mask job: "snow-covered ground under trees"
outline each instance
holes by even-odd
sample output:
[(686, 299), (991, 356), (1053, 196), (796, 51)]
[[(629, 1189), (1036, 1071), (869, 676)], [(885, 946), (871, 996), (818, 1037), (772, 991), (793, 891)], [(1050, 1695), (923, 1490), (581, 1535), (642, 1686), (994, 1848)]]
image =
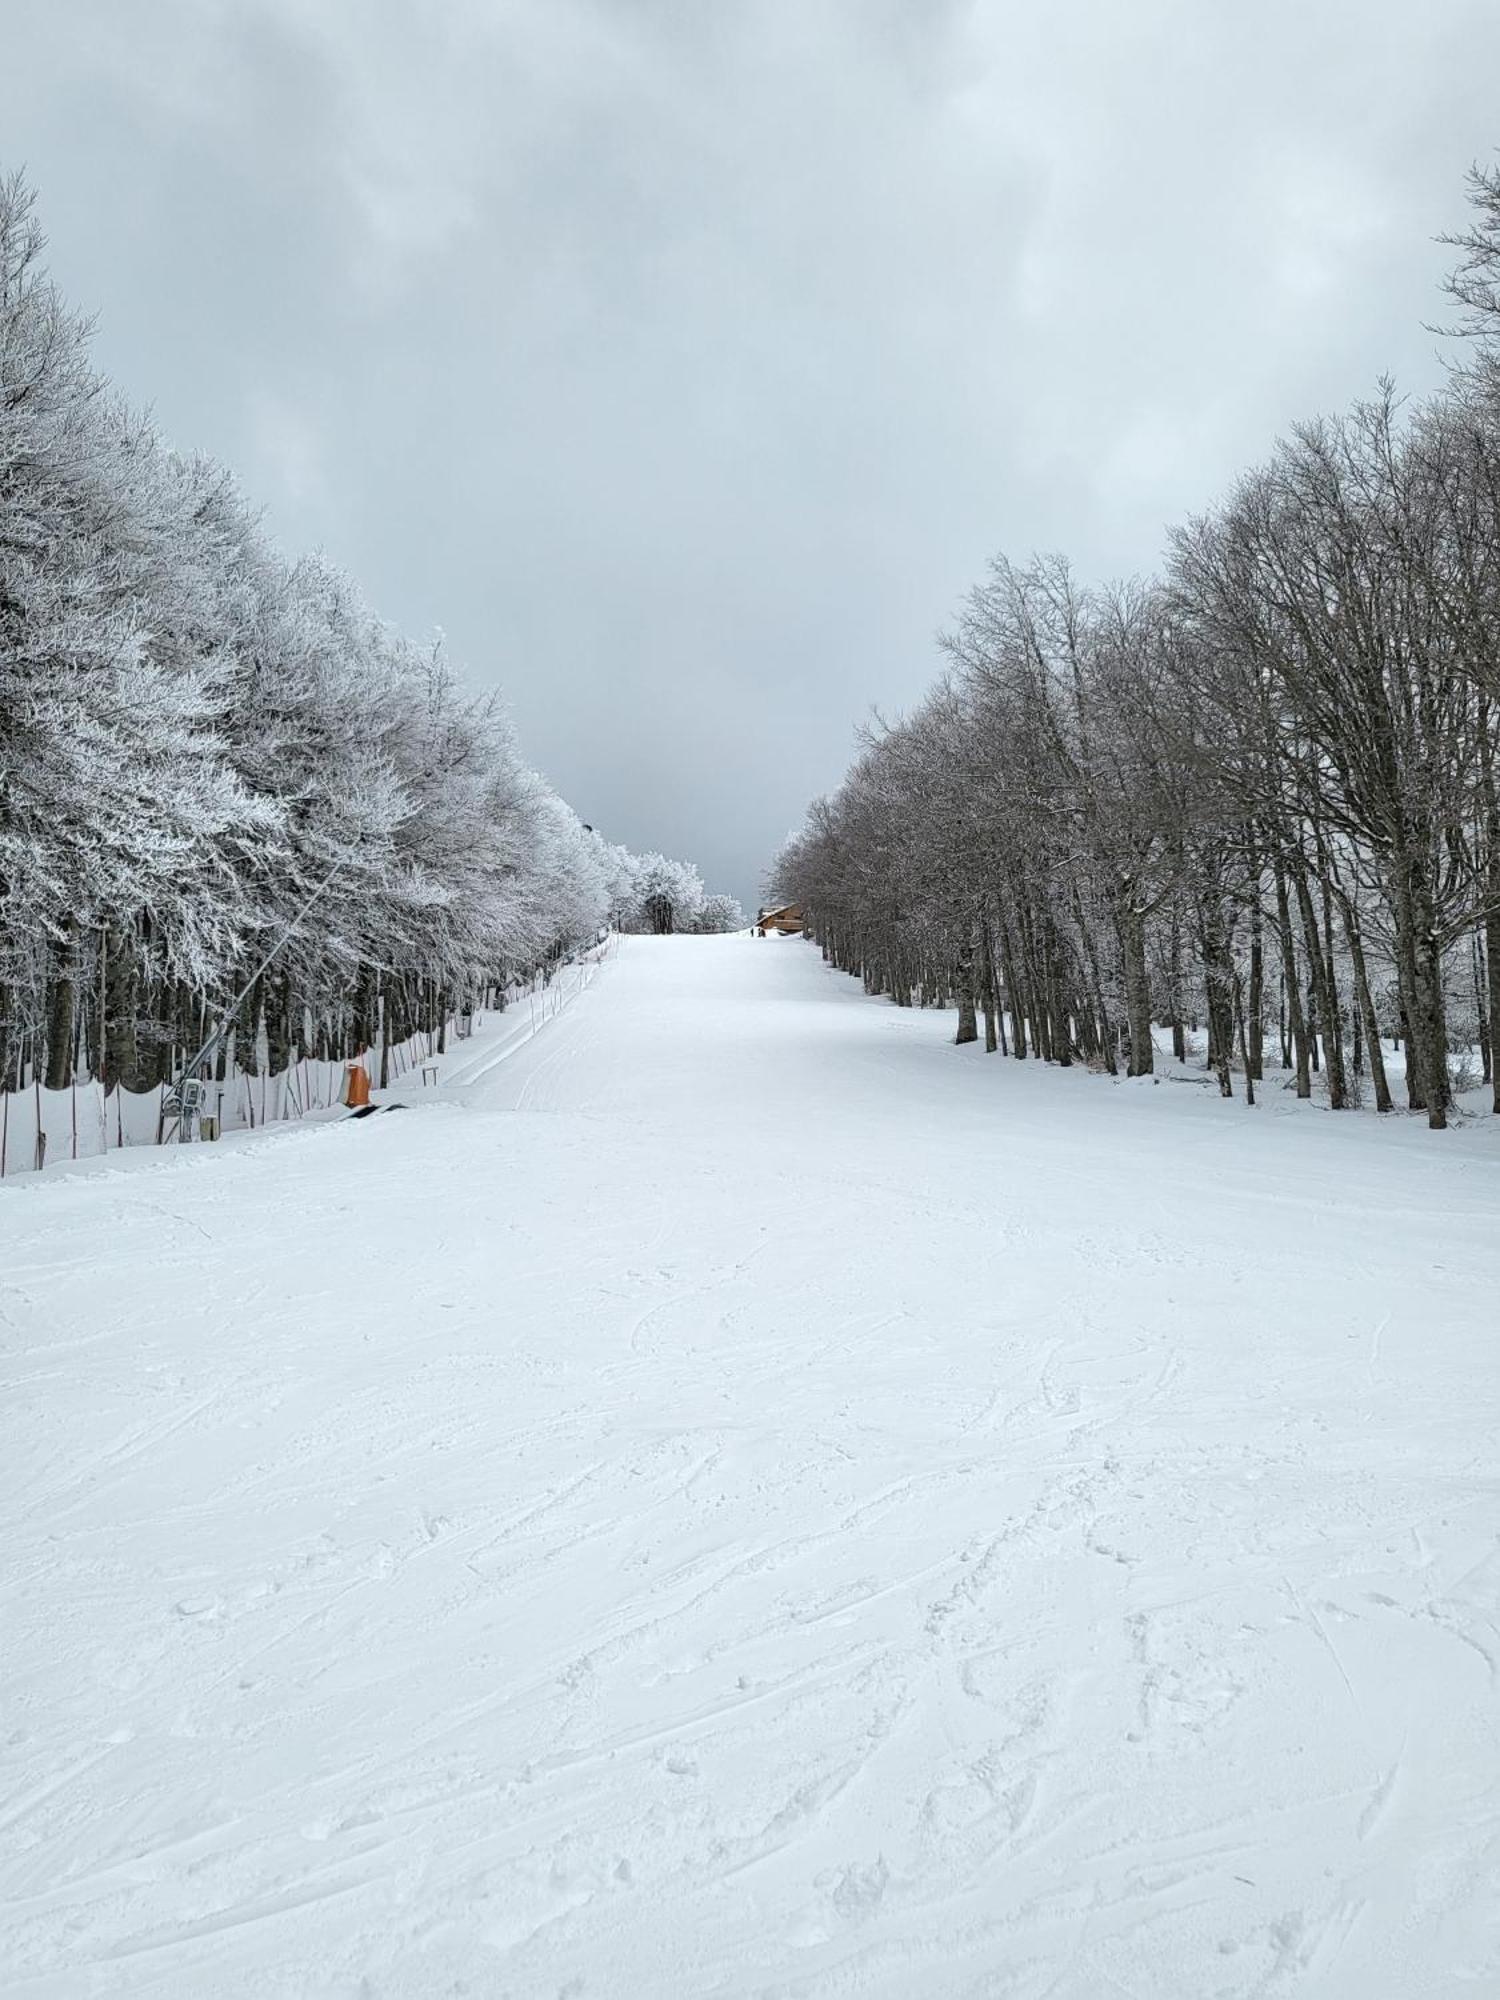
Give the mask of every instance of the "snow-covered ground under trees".
[(4, 1567), (0, 1612), (0, 1991), (20, 1996), (698, 2000), (698, 1996), (1407, 2000), (1500, 1991), (1500, 1143), (1479, 1121), (1449, 1135), (1272, 1100), (1254, 1111), (1178, 1085), (1118, 1084), (949, 1047), (941, 1021), (868, 1000), (801, 942), (737, 938), (632, 941), (531, 1044), (422, 1109), (26, 1178), (0, 1192)]

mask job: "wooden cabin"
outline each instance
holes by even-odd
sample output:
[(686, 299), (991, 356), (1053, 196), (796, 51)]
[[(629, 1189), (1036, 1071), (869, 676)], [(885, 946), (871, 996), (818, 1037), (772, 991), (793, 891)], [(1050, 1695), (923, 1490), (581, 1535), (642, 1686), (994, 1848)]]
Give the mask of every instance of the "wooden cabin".
[(757, 929), (763, 934), (774, 931), (782, 935), (801, 935), (804, 930), (804, 913), (801, 904), (791, 903), (775, 909), (761, 911), (757, 921)]

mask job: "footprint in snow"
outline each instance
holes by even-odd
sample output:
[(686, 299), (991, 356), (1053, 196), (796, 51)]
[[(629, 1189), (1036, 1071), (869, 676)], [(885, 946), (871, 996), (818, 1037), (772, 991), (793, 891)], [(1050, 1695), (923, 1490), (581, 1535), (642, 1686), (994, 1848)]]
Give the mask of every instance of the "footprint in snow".
[(838, 1872), (831, 1898), (835, 1911), (849, 1922), (869, 1916), (880, 1905), (889, 1879), (889, 1869), (882, 1855), (867, 1866), (852, 1865)]
[(223, 1600), (217, 1597), (189, 1597), (178, 1600), (173, 1607), (179, 1617), (200, 1622), (213, 1622), (223, 1615), (224, 1607)]

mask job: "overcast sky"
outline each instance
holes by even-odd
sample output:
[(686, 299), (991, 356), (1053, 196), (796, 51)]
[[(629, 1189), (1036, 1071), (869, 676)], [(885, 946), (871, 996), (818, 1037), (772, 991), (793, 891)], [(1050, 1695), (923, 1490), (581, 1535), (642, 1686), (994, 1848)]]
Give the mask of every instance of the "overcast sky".
[(29, 169), (64, 289), (99, 316), (98, 359), (172, 439), (228, 461), (288, 548), (320, 546), (355, 574), (378, 611), (417, 635), (439, 626), (474, 681), (504, 686), (531, 760), (610, 837), (696, 858), (712, 885), (755, 899), (763, 867), (812, 794), (836, 784), (868, 708), (909, 706), (936, 671), (933, 638), (993, 551), (1064, 547), (1088, 576), (1150, 568), (1168, 522), (1206, 504), (1291, 421), (1365, 390), (1386, 370), (1415, 391), (1439, 380), (1439, 231), (1464, 221), (1463, 172), (1500, 146), (1500, 5), (1484, 0), (440, 0), (0, 0), (0, 163)]

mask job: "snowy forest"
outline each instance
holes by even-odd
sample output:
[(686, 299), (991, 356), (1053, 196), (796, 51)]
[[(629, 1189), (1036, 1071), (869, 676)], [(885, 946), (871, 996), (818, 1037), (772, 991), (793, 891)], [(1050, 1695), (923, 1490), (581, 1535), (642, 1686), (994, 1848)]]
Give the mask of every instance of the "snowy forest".
[(0, 1091), (90, 1077), (144, 1091), (177, 1074), (258, 964), (294, 924), (291, 940), (243, 997), (231, 1047), (240, 1069), (283, 1071), (301, 1050), (328, 1061), (441, 1024), (475, 1002), (502, 1006), (508, 985), (545, 974), (607, 925), (637, 930), (733, 929), (744, 921), (732, 898), (710, 897), (692, 865), (609, 845), (527, 766), (496, 700), (467, 691), (437, 644), (417, 644), (378, 620), (351, 581), (320, 556), (286, 559), (222, 465), (171, 449), (91, 364), (89, 324), (48, 279), (32, 192), (18, 176), (0, 185)]
[(827, 958), (899, 1004), (959, 1004), (958, 1038), (1015, 1055), (1139, 1076), (1154, 1071), (1158, 1025), (1182, 1061), (1201, 1020), (1207, 1064), (1224, 1096), (1253, 1092), (1274, 1063), (1303, 1099), (1318, 1089), (1332, 1109), (1404, 1102), (1442, 1129), (1460, 1090), (1488, 1082), (1500, 1112), (1500, 773), (1500, 170), (1475, 170), (1472, 215), (1448, 289), (1462, 358), (1444, 395), (1410, 408), (1387, 386), (1341, 415), (1300, 425), (1213, 510), (1174, 531), (1159, 576), (1106, 589), (1081, 583), (1062, 556), (994, 561), (942, 641), (947, 668), (915, 714), (870, 730), (839, 791), (815, 804), (773, 871), (776, 891), (802, 902)]

